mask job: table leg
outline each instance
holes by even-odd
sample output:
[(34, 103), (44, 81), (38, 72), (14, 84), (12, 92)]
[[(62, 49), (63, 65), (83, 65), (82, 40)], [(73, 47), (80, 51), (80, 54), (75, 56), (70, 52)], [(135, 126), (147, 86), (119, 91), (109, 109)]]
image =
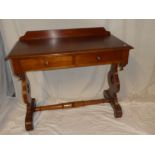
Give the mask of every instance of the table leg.
[(31, 98), (31, 93), (30, 84), (28, 79), (26, 75), (27, 74), (25, 74), (21, 76), (22, 84), (22, 91), (23, 99), (27, 107), (26, 115), (25, 120), (25, 127), (27, 131), (30, 130), (34, 129), (33, 128), (33, 114), (35, 107), (35, 99), (33, 98)]
[(114, 111), (114, 116), (117, 118), (122, 116), (122, 110), (120, 105), (119, 105), (116, 93), (118, 93), (120, 89), (120, 84), (118, 74), (118, 66), (117, 64), (113, 64), (112, 63), (111, 68), (108, 74), (108, 79), (109, 89), (104, 91), (104, 97), (107, 99), (109, 99), (111, 105)]

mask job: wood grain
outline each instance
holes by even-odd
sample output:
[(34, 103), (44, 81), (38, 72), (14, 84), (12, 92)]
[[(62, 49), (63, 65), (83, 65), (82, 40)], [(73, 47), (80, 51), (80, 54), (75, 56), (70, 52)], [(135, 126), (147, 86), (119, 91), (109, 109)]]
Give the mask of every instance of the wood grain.
[(110, 32), (105, 30), (103, 27), (99, 27), (95, 28), (83, 28), (67, 29), (62, 29), (48, 30), (32, 31), (28, 31), (24, 36), (20, 37), (20, 41), (33, 40), (40, 39), (61, 38), (71, 38), (86, 37), (90, 37), (103, 36), (101, 37), (105, 36), (109, 36), (110, 34)]
[(118, 74), (118, 65), (116, 64), (112, 64), (110, 70), (108, 74), (108, 79), (109, 89), (104, 91), (104, 97), (109, 100), (110, 100), (111, 105), (114, 111), (114, 115), (116, 118), (121, 117), (122, 117), (122, 109), (118, 102), (117, 95), (118, 91), (119, 93), (120, 88), (120, 84)]
[[(84, 53), (89, 52), (89, 53), (98, 51), (113, 50), (113, 52), (117, 51), (117, 49), (123, 50), (127, 50), (132, 49), (132, 47), (124, 42), (120, 40), (116, 37), (107, 32), (104, 28), (92, 28), (84, 29), (80, 28), (77, 32), (76, 29), (71, 30), (69, 29), (63, 30), (62, 29), (63, 33), (60, 33), (58, 38), (49, 38), (49, 34), (50, 35), (54, 33), (57, 33), (58, 30), (45, 31), (40, 31), (28, 32), (28, 34), (24, 35), (23, 38), (27, 38), (26, 40), (22, 40), (20, 39), (15, 45), (11, 51), (8, 57), (9, 58), (24, 58), (36, 56), (57, 55), (71, 54)], [(70, 37), (63, 37), (64, 33), (68, 34), (72, 34), (73, 32), (77, 34)], [(41, 37), (37, 39), (32, 39), (35, 34), (38, 34), (36, 35)], [(41, 36), (42, 33), (45, 34), (43, 38)], [(96, 32), (100, 32), (101, 33), (96, 33)], [(88, 34), (89, 31), (89, 36)]]
[(96, 100), (81, 101), (77, 101), (65, 103), (56, 104), (54, 105), (40, 106), (35, 107), (35, 110), (33, 111), (38, 111), (49, 110), (62, 109), (75, 108), (83, 106), (92, 105), (99, 104), (107, 102), (109, 102), (109, 100), (107, 99), (98, 99)]
[[(7, 58), (11, 60), (13, 70), (15, 75), (21, 79), (22, 83), (22, 89), (23, 99), (26, 105), (25, 129), (29, 131), (33, 129), (33, 113), (38, 111), (60, 109), (72, 108), (77, 107), (96, 104), (108, 102), (113, 108), (115, 117), (122, 117), (122, 111), (121, 107), (118, 102), (117, 95), (120, 89), (120, 84), (118, 76), (118, 65), (122, 68), (127, 65), (129, 56), (129, 52), (133, 47), (122, 41), (103, 28), (80, 28), (78, 29), (68, 29), (52, 30), (30, 31), (20, 38), (11, 51)], [(83, 67), (101, 65), (105, 64), (111, 64), (111, 68), (108, 74), (109, 89), (104, 91), (104, 95), (105, 99), (92, 100), (84, 101), (77, 101), (66, 103), (62, 103), (54, 105), (36, 106), (36, 99), (31, 97), (31, 90), (29, 81), (26, 75), (27, 72), (32, 71), (39, 71), (59, 69), (77, 67)]]

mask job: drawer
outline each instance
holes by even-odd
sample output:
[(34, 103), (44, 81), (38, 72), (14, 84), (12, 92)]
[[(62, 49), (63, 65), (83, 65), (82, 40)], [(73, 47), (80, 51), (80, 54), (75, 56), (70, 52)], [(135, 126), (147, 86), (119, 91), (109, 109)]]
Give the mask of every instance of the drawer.
[(107, 51), (103, 52), (99, 52), (93, 53), (89, 54), (91, 53), (81, 54), (77, 55), (75, 59), (75, 62), (77, 66), (90, 65), (97, 64), (95, 65), (100, 64), (107, 64), (116, 63), (121, 61), (121, 53), (123, 52), (119, 51)]
[(72, 56), (50, 56), (46, 57), (32, 58), (28, 58), (20, 60), (20, 64), (23, 71), (27, 71), (42, 70), (50, 69), (67, 67), (67, 66), (71, 66), (72, 64)]

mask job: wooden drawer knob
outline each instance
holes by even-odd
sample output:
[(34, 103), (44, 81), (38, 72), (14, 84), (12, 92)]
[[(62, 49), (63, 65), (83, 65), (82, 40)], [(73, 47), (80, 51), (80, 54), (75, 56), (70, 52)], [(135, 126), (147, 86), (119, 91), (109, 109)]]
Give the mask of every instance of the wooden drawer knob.
[(99, 62), (101, 60), (101, 56), (97, 56), (96, 58)]
[(47, 67), (49, 63), (47, 60), (46, 61), (45, 59), (44, 63)]

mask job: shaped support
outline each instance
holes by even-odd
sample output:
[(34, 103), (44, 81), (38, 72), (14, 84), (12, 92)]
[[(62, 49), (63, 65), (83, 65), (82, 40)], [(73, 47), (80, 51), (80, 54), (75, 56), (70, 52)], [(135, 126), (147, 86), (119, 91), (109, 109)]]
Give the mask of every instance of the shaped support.
[(23, 99), (27, 107), (26, 115), (25, 120), (25, 127), (27, 131), (32, 130), (33, 128), (33, 114), (35, 107), (35, 98), (31, 98), (31, 93), (30, 84), (28, 79), (26, 75), (27, 74), (23, 74), (20, 78), (22, 82), (22, 93)]
[(27, 107), (26, 115), (25, 120), (25, 128), (27, 131), (32, 130), (33, 130), (33, 113), (36, 111), (48, 110), (61, 109), (74, 107), (78, 107), (86, 105), (96, 104), (106, 102), (110, 102), (110, 103), (113, 108), (114, 112), (114, 116), (117, 118), (122, 116), (122, 111), (121, 107), (118, 102), (116, 93), (118, 93), (120, 89), (120, 84), (118, 76), (118, 70), (117, 72), (118, 66), (117, 64), (112, 64), (111, 67), (110, 72), (109, 70), (108, 77), (109, 89), (104, 91), (104, 95), (105, 99), (95, 100), (84, 101), (80, 101), (68, 103), (64, 103), (55, 105), (45, 106), (36, 107), (35, 102), (36, 104), (35, 98), (31, 98), (31, 93), (30, 84), (25, 72), (23, 74), (19, 76), (22, 82), (22, 93), (23, 99)]
[(118, 118), (122, 116), (122, 109), (118, 102), (117, 96), (116, 93), (118, 93), (120, 89), (120, 84), (118, 74), (118, 66), (117, 64), (113, 64), (112, 63), (111, 68), (108, 74), (108, 79), (109, 89), (104, 91), (104, 95), (105, 99), (108, 99), (109, 100), (112, 107), (114, 111), (114, 115), (117, 119)]

